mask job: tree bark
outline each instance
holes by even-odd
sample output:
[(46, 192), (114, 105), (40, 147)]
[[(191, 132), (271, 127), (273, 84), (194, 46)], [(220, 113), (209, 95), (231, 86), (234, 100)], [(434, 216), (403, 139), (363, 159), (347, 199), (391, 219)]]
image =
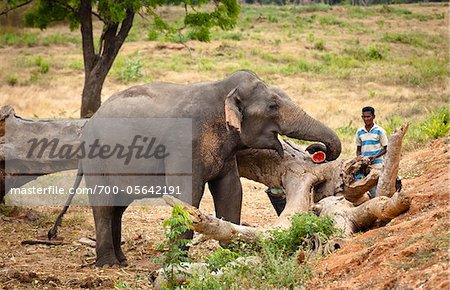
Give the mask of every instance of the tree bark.
[(396, 190), (395, 185), (399, 168), (400, 154), (402, 143), (403, 138), (406, 133), (408, 128), (408, 124), (405, 124), (400, 127), (396, 129), (390, 137), (388, 143), (388, 150), (385, 159), (386, 159), (384, 167), (383, 172), (378, 182), (376, 196), (386, 196), (390, 197), (394, 194)]
[(104, 20), (103, 32), (100, 39), (99, 51), (95, 53), (92, 22), (92, 5), (90, 0), (82, 0), (79, 13), (81, 28), (84, 68), (85, 66), (85, 79), (82, 93), (81, 110), (81, 118), (89, 118), (98, 110), (101, 104), (101, 93), (104, 82), (109, 71), (132, 26), (135, 13), (130, 9), (127, 10), (127, 14), (125, 18), (120, 24), (119, 30), (119, 23), (114, 23)]

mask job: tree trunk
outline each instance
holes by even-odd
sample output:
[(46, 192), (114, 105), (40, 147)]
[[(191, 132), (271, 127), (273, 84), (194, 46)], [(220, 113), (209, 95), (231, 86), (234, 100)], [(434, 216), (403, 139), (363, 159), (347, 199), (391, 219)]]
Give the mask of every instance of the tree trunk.
[[(101, 95), (103, 84), (108, 73), (109, 69), (103, 68), (98, 68), (100, 69), (95, 69), (89, 73), (85, 79), (85, 81), (82, 93), (81, 112), (81, 118), (89, 118), (100, 108), (101, 104)], [(100, 71), (97, 73), (93, 72), (95, 71)]]
[(81, 112), (80, 111), (81, 118), (89, 118), (97, 111), (101, 104), (101, 93), (104, 81), (116, 57), (128, 34), (132, 26), (135, 13), (128, 8), (126, 18), (120, 24), (119, 30), (119, 23), (115, 23), (104, 21), (103, 31), (100, 40), (99, 51), (95, 52), (94, 43), (92, 21), (92, 4), (90, 0), (81, 0), (79, 15), (80, 17), (83, 52), (83, 58), (85, 70), (85, 80), (82, 93)]

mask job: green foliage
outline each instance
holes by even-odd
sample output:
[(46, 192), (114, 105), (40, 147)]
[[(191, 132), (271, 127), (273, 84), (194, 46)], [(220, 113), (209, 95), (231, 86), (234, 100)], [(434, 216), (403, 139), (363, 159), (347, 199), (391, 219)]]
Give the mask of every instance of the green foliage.
[(373, 60), (381, 60), (386, 58), (387, 52), (387, 48), (380, 46), (376, 46), (372, 45), (367, 48), (364, 48), (359, 46), (349, 47), (344, 49), (344, 53), (345, 53), (350, 56), (361, 62)]
[(37, 56), (35, 59), (35, 64), (38, 68), (39, 66), (39, 72), (43, 74), (47, 73), (49, 70), (49, 63), (40, 56)]
[(325, 44), (324, 40), (321, 39), (317, 41), (314, 44), (314, 48), (318, 50), (322, 50), (321, 51), (325, 50)]
[(37, 45), (38, 41), (38, 35), (35, 33), (22, 33), (18, 34), (14, 33), (6, 33), (4, 34), (0, 34), (0, 46), (29, 46), (29, 47)]
[(18, 79), (16, 75), (8, 75), (6, 79), (7, 84), (10, 86), (14, 86), (18, 84)]
[(217, 250), (208, 257), (206, 259), (207, 265), (208, 263), (208, 268), (212, 271), (217, 271), (226, 265), (230, 262), (234, 261), (236, 259), (240, 256), (237, 252), (234, 252), (228, 249), (224, 249), (220, 246)]
[[(188, 283), (182, 288), (191, 289), (288, 289), (293, 289), (304, 284), (311, 276), (311, 270), (309, 264), (299, 264), (296, 254), (299, 248), (308, 249), (309, 239), (319, 236), (325, 242), (332, 235), (337, 233), (330, 218), (318, 217), (310, 213), (293, 215), (292, 225), (289, 229), (281, 230), (273, 230), (269, 238), (263, 238), (259, 244), (251, 245), (240, 242), (233, 243), (230, 250), (219, 249), (206, 259), (208, 266), (213, 272), (209, 273), (194, 273), (188, 279)], [(239, 257), (248, 261), (252, 259), (259, 262), (232, 262)]]
[(127, 59), (123, 68), (120, 72), (119, 78), (122, 82), (127, 83), (141, 79), (143, 76), (141, 71), (142, 67), (141, 59), (138, 57), (133, 57)]
[[(446, 107), (441, 107), (434, 110), (427, 110), (427, 115), (424, 119), (416, 121), (417, 120), (412, 120), (405, 138), (405, 145), (406, 149), (413, 148), (430, 140), (431, 140), (443, 137), (449, 134), (450, 130), (450, 108)], [(397, 128), (407, 121), (396, 115), (394, 115), (379, 124), (387, 131), (388, 136)]]
[(395, 129), (399, 127), (405, 122), (403, 119), (396, 115), (393, 116), (389, 118), (385, 121), (380, 122), (380, 126), (385, 129), (387, 136), (389, 136), (393, 133)]
[(159, 261), (163, 263), (163, 268), (168, 278), (168, 283), (167, 288), (173, 289), (177, 284), (175, 277), (174, 268), (183, 264), (181, 263), (193, 261), (188, 256), (188, 252), (184, 249), (190, 240), (180, 238), (182, 234), (188, 231), (192, 226), (192, 219), (189, 214), (182, 206), (177, 205), (173, 207), (171, 218), (164, 221), (163, 226), (165, 229), (165, 236), (168, 240), (164, 243), (161, 243), (156, 247), (160, 250), (165, 250)]
[(319, 217), (311, 213), (303, 213), (294, 215), (291, 220), (292, 224), (289, 229), (275, 229), (271, 232), (272, 238), (266, 241), (265, 242), (264, 248), (269, 249), (271, 252), (282, 253), (288, 256), (293, 254), (300, 248), (307, 248), (309, 240), (318, 235), (324, 243), (333, 235), (338, 234), (334, 227), (334, 223), (332, 219), (328, 217)]
[(152, 28), (149, 29), (147, 35), (147, 40), (151, 41), (155, 41), (159, 39), (158, 38), (160, 34), (159, 32), (152, 27)]
[(352, 123), (353, 122), (348, 122), (350, 123), (345, 126), (339, 127), (335, 130), (338, 135), (340, 139), (344, 140), (353, 141), (355, 138), (355, 136), (357, 129)]
[(440, 138), (445, 136), (449, 133), (450, 129), (450, 107), (443, 107), (428, 113), (428, 117), (424, 121), (419, 124), (419, 128), (430, 138), (435, 139)]

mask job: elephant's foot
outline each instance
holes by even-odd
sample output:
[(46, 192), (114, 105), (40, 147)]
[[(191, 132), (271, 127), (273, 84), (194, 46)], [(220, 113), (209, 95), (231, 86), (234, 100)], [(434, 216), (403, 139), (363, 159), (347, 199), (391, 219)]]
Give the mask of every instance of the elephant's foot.
[(121, 264), (115, 255), (110, 255), (106, 256), (98, 257), (97, 258), (95, 265), (98, 267), (112, 267), (115, 265), (119, 266)]
[(120, 249), (115, 252), (116, 253), (116, 257), (119, 262), (121, 266), (128, 266), (127, 258), (126, 257), (122, 251), (121, 249)]

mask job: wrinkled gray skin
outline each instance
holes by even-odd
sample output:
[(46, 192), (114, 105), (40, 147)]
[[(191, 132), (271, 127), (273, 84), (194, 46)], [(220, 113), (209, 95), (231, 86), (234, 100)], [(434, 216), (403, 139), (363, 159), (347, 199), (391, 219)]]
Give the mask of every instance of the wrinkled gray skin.
[[(167, 83), (161, 83), (132, 87), (109, 98), (92, 118), (125, 117), (188, 117), (193, 119), (192, 205), (198, 207), (203, 195), (205, 184), (208, 183), (214, 202), (217, 217), (239, 224), (241, 212), (242, 190), (236, 163), (236, 150), (247, 148), (268, 149), (276, 150), (280, 154), (284, 153), (276, 135), (280, 134), (297, 139), (323, 142), (327, 148), (327, 158), (334, 161), (341, 153), (341, 144), (336, 134), (330, 129), (308, 115), (291, 101), (287, 95), (278, 89), (269, 87), (253, 73), (246, 71), (239, 71), (220, 81), (183, 85)], [(96, 266), (126, 264), (126, 258), (121, 249), (121, 218), (127, 206), (93, 206), (97, 244), (96, 251), (97, 257)], [(225, 100), (228, 99), (229, 111), (239, 121), (240, 131), (231, 126), (227, 129), (225, 117)], [(85, 175), (87, 187), (91, 187), (98, 181)], [(87, 164), (90, 160), (85, 160), (82, 166), (108, 166), (108, 164)]]

